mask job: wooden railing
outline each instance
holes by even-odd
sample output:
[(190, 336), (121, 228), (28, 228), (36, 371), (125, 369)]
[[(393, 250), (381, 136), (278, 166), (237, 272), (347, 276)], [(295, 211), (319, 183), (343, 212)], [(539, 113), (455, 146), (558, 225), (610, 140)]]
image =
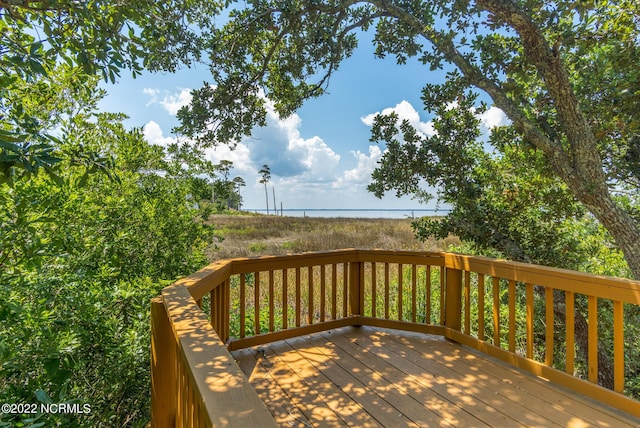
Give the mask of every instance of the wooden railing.
[[(229, 351), (349, 325), (367, 325), (435, 334), (462, 343), (636, 416), (640, 416), (640, 402), (625, 395), (625, 345), (624, 326), (625, 304), (631, 312), (640, 310), (640, 282), (513, 262), (445, 253), (407, 252), (350, 249), (295, 255), (235, 259), (219, 261), (165, 289), (152, 303), (152, 425), (157, 426), (190, 426), (276, 424), (234, 361)], [(599, 319), (603, 307), (611, 307), (614, 319)], [(536, 312), (544, 313), (543, 322), (536, 322)]]

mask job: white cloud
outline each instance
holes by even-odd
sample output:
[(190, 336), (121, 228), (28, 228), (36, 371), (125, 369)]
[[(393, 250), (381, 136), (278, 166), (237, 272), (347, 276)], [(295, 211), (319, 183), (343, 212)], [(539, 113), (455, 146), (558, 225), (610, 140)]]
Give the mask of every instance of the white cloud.
[(338, 188), (356, 186), (363, 186), (369, 183), (372, 174), (383, 154), (379, 146), (369, 145), (368, 155), (360, 151), (351, 151), (351, 154), (357, 159), (357, 164), (355, 168), (345, 171), (342, 176), (333, 185), (334, 188)]
[(149, 96), (150, 97), (151, 97), (150, 101), (145, 105), (147, 107), (157, 102), (157, 98), (160, 92), (160, 90), (159, 89), (149, 88), (144, 88), (143, 91), (144, 94)]
[(167, 111), (170, 115), (175, 116), (180, 108), (189, 104), (192, 99), (191, 90), (187, 88), (183, 88), (178, 94), (167, 94), (160, 103)]
[[(279, 118), (272, 105), (267, 104), (267, 127), (253, 129), (252, 136), (241, 139), (232, 150), (228, 145), (221, 145), (204, 150), (206, 158), (214, 163), (218, 163), (222, 160), (228, 160), (233, 162), (232, 176), (242, 176), (248, 185), (242, 192), (246, 204), (258, 206), (263, 197), (264, 187), (258, 183), (259, 175), (257, 171), (265, 164), (270, 166), (272, 173), (271, 186), (275, 186), (277, 197), (286, 203), (293, 199), (299, 200), (306, 195), (326, 194), (326, 190), (331, 190), (331, 185), (336, 179), (341, 157), (319, 136), (304, 138), (300, 134), (301, 119), (296, 113), (285, 119)], [(164, 146), (176, 142), (176, 138), (164, 136), (161, 125), (151, 120), (143, 129), (145, 138), (151, 143)], [(172, 97), (164, 97), (178, 103), (180, 98), (179, 94)], [(146, 94), (153, 96), (158, 93), (147, 89)]]
[[(417, 110), (407, 101), (405, 99), (394, 107), (389, 107), (382, 110), (382, 112), (376, 112), (361, 118), (362, 122), (371, 127), (377, 114), (388, 114), (395, 111), (400, 120), (408, 120), (413, 127), (424, 136), (434, 136), (436, 132), (431, 121), (427, 122), (421, 121)], [(502, 110), (494, 106), (492, 106), (483, 113), (477, 116), (481, 123), (481, 131), (486, 136), (492, 128), (509, 124), (510, 122)], [(458, 102), (451, 102), (446, 107), (447, 111), (458, 106)]]
[(398, 116), (400, 120), (408, 120), (413, 127), (419, 132), (427, 136), (431, 136), (435, 134), (435, 131), (431, 122), (422, 122), (418, 112), (408, 101), (404, 100), (394, 107), (385, 108), (380, 112), (373, 113), (361, 118), (361, 121), (368, 126), (372, 126), (376, 116), (380, 114), (386, 115), (395, 112)]
[(244, 143), (238, 143), (233, 150), (227, 145), (222, 145), (215, 147), (206, 149), (205, 152), (207, 159), (216, 164), (223, 160), (228, 160), (233, 162), (233, 175), (243, 175), (249, 173), (254, 173), (256, 170), (251, 161), (250, 150)]
[(143, 128), (143, 134), (145, 138), (149, 143), (166, 147), (171, 144), (176, 142), (176, 139), (171, 137), (164, 137), (163, 132), (159, 124), (154, 121), (149, 121)]
[(324, 171), (331, 170), (338, 165), (340, 158), (320, 137), (316, 136), (308, 139), (299, 138), (290, 140), (288, 148), (292, 153), (297, 154), (300, 162), (309, 170), (317, 170), (316, 172), (321, 173)]
[(252, 136), (241, 140), (250, 150), (251, 160), (258, 170), (264, 164), (269, 165), (273, 175), (283, 179), (293, 177), (302, 182), (315, 182), (333, 179), (335, 170), (339, 163), (341, 157), (318, 136), (303, 138), (300, 133), (301, 119), (297, 114), (293, 114), (286, 118), (280, 118), (276, 112), (271, 102), (267, 102), (267, 125), (262, 128), (254, 128)]
[[(143, 93), (151, 98), (146, 105), (147, 107), (158, 102), (171, 116), (175, 116), (180, 108), (189, 104), (192, 101), (191, 88), (180, 88), (179, 92), (173, 93), (168, 91), (164, 91), (154, 88), (144, 88)], [(164, 93), (164, 97), (159, 101), (160, 92)]]
[(488, 131), (495, 127), (506, 125), (508, 125), (510, 122), (505, 113), (500, 109), (494, 106), (492, 106), (485, 112), (478, 116), (484, 129)]

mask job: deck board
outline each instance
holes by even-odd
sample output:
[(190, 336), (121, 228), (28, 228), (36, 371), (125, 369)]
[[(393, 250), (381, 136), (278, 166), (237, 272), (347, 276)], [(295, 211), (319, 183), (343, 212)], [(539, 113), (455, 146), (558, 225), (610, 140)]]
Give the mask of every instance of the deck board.
[(379, 426), (394, 427), (458, 426), (463, 427), (553, 427), (640, 427), (640, 421), (465, 347), (436, 336), (367, 327), (347, 327), (233, 352), (234, 357), (280, 426), (299, 426), (337, 427), (346, 426), (371, 427)]
[[(447, 341), (452, 354), (462, 358), (468, 367), (458, 373), (473, 372), (478, 374), (474, 376), (476, 384), (486, 386), (490, 391), (494, 391), (514, 402), (523, 404), (528, 409), (541, 414), (547, 419), (558, 425), (569, 426), (575, 421), (579, 420), (584, 421), (593, 426), (604, 427), (617, 427), (621, 422), (619, 416), (615, 412), (601, 406), (594, 408), (594, 401), (580, 397), (564, 389), (553, 387), (548, 382), (529, 375), (522, 376), (522, 372), (501, 363), (497, 364), (486, 359), (480, 354), (464, 352), (468, 349)], [(420, 340), (411, 340), (410, 333), (402, 336), (389, 336), (394, 340), (419, 352), (428, 352), (428, 344)], [(465, 365), (455, 364), (453, 370), (459, 369)], [(638, 427), (637, 422), (631, 426)]]

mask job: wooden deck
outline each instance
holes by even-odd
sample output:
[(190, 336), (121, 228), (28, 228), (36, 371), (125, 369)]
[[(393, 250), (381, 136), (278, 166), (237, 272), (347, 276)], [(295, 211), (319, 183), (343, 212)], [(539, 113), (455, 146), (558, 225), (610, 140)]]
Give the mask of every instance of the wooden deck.
[(525, 426), (548, 427), (640, 427), (640, 420), (636, 419), (502, 363), (492, 358), (440, 337), (367, 327), (347, 327), (233, 352), (234, 357), (280, 426), (383, 426), (390, 427), (411, 426), (510, 427)]

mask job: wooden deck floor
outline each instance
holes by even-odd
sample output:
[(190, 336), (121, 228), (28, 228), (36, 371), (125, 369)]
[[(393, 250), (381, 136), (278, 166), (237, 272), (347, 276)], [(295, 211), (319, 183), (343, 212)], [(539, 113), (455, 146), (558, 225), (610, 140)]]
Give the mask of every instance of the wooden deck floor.
[(620, 413), (469, 349), (439, 337), (366, 327), (348, 327), (234, 352), (234, 356), (260, 396), (281, 426), (349, 426), (366, 427), (375, 426), (398, 427), (406, 426), (513, 427), (524, 426), (547, 427), (640, 427), (640, 421)]

